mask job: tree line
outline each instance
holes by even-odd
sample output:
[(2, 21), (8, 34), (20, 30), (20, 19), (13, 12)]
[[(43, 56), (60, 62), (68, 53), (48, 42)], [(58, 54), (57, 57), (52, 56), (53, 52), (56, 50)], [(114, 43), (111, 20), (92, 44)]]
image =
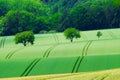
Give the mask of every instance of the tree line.
[(27, 31), (30, 30), (34, 32), (35, 33), (39, 33), (39, 32), (44, 30), (45, 31), (55, 30), (61, 32), (70, 27), (73, 27), (79, 30), (91, 30), (96, 29), (115, 28), (119, 28), (120, 26), (120, 5), (120, 1), (118, 0), (0, 0), (0, 35), (13, 35), (19, 32)]

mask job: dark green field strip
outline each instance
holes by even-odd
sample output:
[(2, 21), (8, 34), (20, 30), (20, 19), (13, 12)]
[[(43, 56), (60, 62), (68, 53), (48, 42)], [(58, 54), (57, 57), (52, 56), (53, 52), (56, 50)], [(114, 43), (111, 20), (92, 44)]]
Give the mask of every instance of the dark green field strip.
[(30, 72), (40, 60), (40, 59), (37, 58), (33, 60), (30, 64), (21, 75), (22, 76), (27, 76)]
[(2, 59), (1, 61), (0, 59), (0, 78), (4, 78), (13, 77), (20, 77), (20, 76), (28, 65), (30, 64), (32, 60), (30, 59), (24, 59), (26, 60), (20, 59), (8, 59), (10, 60), (6, 59)]
[(80, 69), (79, 67), (79, 72), (83, 72), (96, 71), (109, 69), (120, 68), (120, 55), (100, 55), (96, 56), (95, 55), (91, 56), (86, 56), (83, 61), (82, 61)]
[(20, 48), (18, 49), (17, 49), (8, 53), (5, 58), (5, 59), (9, 59), (18, 51), (23, 49), (24, 48)]
[(76, 62), (77, 57), (61, 57), (57, 58), (42, 58), (41, 60), (33, 69), (29, 74), (30, 75), (39, 75), (48, 74), (52, 74), (67, 73), (71, 73), (71, 71), (74, 65), (75, 60)]

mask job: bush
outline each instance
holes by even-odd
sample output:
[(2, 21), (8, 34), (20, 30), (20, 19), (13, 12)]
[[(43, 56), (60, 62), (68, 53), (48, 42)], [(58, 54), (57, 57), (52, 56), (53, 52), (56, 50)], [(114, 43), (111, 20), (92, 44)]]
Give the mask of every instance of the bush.
[(46, 30), (42, 30), (38, 33), (42, 34), (46, 34), (48, 32)]
[(58, 31), (54, 30), (50, 30), (49, 33), (56, 33)]

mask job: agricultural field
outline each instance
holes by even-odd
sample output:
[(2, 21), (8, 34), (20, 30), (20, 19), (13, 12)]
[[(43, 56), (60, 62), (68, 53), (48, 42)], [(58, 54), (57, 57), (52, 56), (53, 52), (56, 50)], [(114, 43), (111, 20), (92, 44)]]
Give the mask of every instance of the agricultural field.
[(39, 75), (56, 74), (84, 72), (89, 72), (96, 71), (107, 70), (111, 69), (120, 68), (120, 63), (119, 65), (120, 57), (120, 29), (108, 29), (104, 30), (99, 30), (100, 31), (101, 31), (103, 35), (98, 39), (97, 35), (96, 37), (97, 30), (89, 31), (81, 31), (81, 38), (79, 39), (74, 39), (74, 41), (72, 43), (64, 37), (63, 33), (58, 33), (40, 34), (36, 34), (35, 37), (35, 41), (33, 46), (31, 45), (29, 45), (25, 47), (21, 44), (16, 45), (14, 42), (14, 36), (8, 36), (0, 37), (0, 78), (18, 77), (29, 76)]
[(45, 75), (38, 76), (34, 76), (20, 77), (10, 78), (6, 78), (0, 79), (1, 80), (120, 80), (120, 75), (119, 77), (120, 73), (120, 69), (114, 69), (110, 70), (107, 70), (94, 72), (90, 72), (78, 73), (74, 73), (60, 74)]

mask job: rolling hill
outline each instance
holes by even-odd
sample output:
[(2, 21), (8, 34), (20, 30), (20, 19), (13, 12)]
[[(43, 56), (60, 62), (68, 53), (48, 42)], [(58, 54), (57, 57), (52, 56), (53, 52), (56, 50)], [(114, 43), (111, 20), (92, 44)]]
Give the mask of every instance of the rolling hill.
[(1, 78), (27, 76), (39, 75), (54, 74), (72, 73), (83, 72), (87, 72), (105, 70), (119, 68), (120, 68), (120, 63), (119, 65), (120, 57), (120, 49), (119, 51), (120, 43), (119, 45), (120, 37), (120, 29), (110, 29), (106, 30), (99, 30), (100, 31), (102, 32), (103, 36), (101, 36), (99, 40), (96, 35), (96, 34), (98, 30), (96, 30), (90, 31), (82, 31), (81, 34), (81, 38), (76, 40), (74, 38), (74, 42), (72, 43), (68, 40), (66, 40), (62, 33), (55, 33), (43, 34), (39, 34), (35, 35), (36, 38), (35, 43), (32, 47), (31, 45), (25, 47), (21, 44), (15, 45), (14, 40), (14, 36), (12, 36), (0, 37), (0, 47), (1, 45), (0, 52), (0, 76)]

